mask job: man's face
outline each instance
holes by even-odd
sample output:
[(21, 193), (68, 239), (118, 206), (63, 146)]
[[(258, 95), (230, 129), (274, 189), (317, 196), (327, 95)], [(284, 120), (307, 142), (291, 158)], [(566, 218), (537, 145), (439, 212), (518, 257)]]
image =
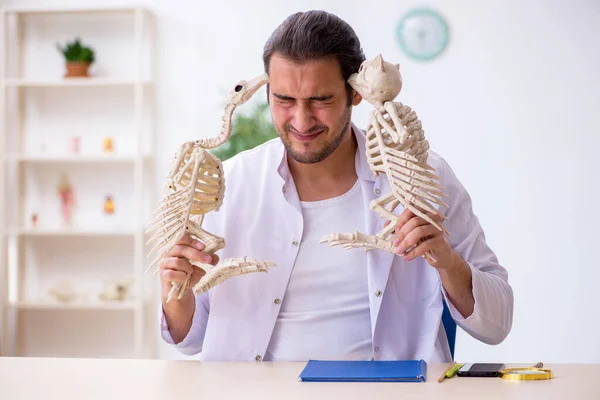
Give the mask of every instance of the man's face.
[[(289, 155), (300, 163), (317, 163), (329, 156), (340, 144), (349, 130), (351, 119), (351, 108), (347, 102), (347, 91), (337, 61), (333, 59), (312, 60), (298, 65), (275, 53), (270, 60), (269, 76), (270, 84), (269, 99), (273, 123)], [(357, 104), (361, 99), (355, 95), (353, 102)]]

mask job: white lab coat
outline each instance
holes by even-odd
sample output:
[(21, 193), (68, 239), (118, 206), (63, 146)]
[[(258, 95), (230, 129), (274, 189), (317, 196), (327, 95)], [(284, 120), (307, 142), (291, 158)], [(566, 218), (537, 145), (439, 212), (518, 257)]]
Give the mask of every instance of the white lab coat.
[[(162, 338), (186, 355), (195, 355), (202, 360), (261, 360), (266, 352), (298, 250), (298, 243), (303, 235), (303, 220), (298, 196), (287, 165), (284, 148), (278, 138), (224, 162), (226, 189), (223, 207), (218, 212), (207, 213), (203, 226), (206, 230), (226, 238), (226, 247), (218, 253), (221, 258), (247, 256), (273, 261), (278, 265), (265, 273), (253, 273), (235, 277), (196, 297), (196, 309), (191, 330), (182, 342), (173, 345), (161, 308), (159, 314)], [(367, 259), (369, 298), (372, 332), (373, 356), (374, 360), (407, 359), (423, 359), (429, 362), (449, 362), (451, 355), (441, 319), (444, 298), (457, 324), (476, 339), (489, 344), (498, 344), (506, 337), (512, 327), (513, 309), (513, 292), (507, 280), (507, 273), (486, 243), (483, 231), (472, 209), (470, 197), (444, 159), (430, 150), (428, 161), (435, 169), (448, 196), (444, 199), (450, 207), (445, 211), (451, 244), (470, 265), (475, 303), (474, 313), (465, 319), (447, 298), (437, 271), (421, 257), (408, 262), (386, 251), (369, 251)], [(358, 147), (355, 163), (365, 205), (390, 190), (386, 175), (375, 176), (370, 170), (366, 159), (364, 132), (353, 125)], [(381, 230), (385, 221), (365, 206), (364, 210), (368, 234), (374, 234)]]

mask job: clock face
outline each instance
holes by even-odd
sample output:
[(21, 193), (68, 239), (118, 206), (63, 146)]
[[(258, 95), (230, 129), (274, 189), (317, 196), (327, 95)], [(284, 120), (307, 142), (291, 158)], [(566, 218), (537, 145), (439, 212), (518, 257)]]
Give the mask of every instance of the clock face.
[(429, 60), (433, 59), (441, 54), (447, 46), (449, 35), (448, 25), (443, 17), (438, 13), (430, 9), (416, 9), (410, 11), (402, 17), (397, 30), (397, 38), (400, 44), (401, 49), (409, 56), (417, 60)]

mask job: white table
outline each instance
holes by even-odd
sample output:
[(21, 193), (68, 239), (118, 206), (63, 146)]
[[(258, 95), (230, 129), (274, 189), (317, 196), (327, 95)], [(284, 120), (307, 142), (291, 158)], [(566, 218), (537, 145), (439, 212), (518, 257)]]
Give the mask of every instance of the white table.
[[(447, 365), (431, 363), (428, 367), (427, 382), (377, 383), (332, 383), (300, 382), (297, 378), (306, 363), (231, 362), (213, 363), (193, 361), (31, 358), (5, 358), (0, 358), (0, 400), (25, 400), (58, 399), (62, 400), (113, 399), (143, 400), (160, 399), (189, 400), (256, 399), (301, 400), (332, 399), (352, 400), (383, 399), (442, 399), (446, 400), (485, 399), (578, 399), (600, 399), (600, 364), (579, 365), (575, 364), (547, 364), (543, 366), (553, 370), (556, 379), (549, 381), (507, 381), (497, 378), (472, 378), (456, 377), (437, 383), (438, 378)], [(507, 363), (508, 367), (524, 366)]]

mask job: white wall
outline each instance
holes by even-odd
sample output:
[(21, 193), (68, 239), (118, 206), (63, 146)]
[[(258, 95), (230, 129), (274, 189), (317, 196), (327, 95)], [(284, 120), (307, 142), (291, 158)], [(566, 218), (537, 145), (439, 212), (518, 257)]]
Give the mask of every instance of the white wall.
[[(415, 63), (401, 53), (394, 35), (400, 15), (410, 7), (422, 4), (414, 0), (369, 2), (359, 1), (271, 1), (202, 2), (179, 0), (142, 0), (158, 17), (158, 149), (162, 149), (156, 171), (167, 171), (169, 158), (181, 140), (217, 134), (225, 91), (238, 79), (246, 79), (262, 72), (261, 50), (270, 32), (291, 12), (319, 7), (338, 14), (356, 29), (368, 58), (380, 52), (388, 59), (400, 63), (405, 85), (400, 100), (417, 110), (433, 149), (445, 157), (471, 194), (489, 242), (508, 271), (516, 296), (514, 328), (505, 342), (497, 346), (484, 346), (460, 331), (457, 346), (457, 360), (521, 362), (600, 362), (600, 313), (595, 295), (600, 272), (595, 246), (599, 245), (600, 218), (597, 209), (600, 163), (596, 154), (599, 147), (600, 65), (600, 3), (592, 0), (558, 0), (428, 1), (447, 16), (452, 34), (449, 50), (438, 60), (428, 64)], [(122, 1), (58, 0), (47, 4), (118, 4)], [(365, 126), (369, 106), (362, 104), (356, 112), (355, 123)], [(173, 351), (162, 345), (159, 353), (166, 358), (177, 357)], [(16, 0), (7, 4), (34, 5), (36, 1)]]

